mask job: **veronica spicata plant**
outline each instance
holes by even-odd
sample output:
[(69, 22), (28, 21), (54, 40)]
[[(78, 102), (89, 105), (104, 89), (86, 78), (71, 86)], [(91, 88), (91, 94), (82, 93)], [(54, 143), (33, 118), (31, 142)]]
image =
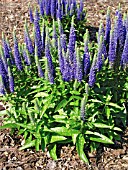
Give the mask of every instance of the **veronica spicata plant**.
[[(33, 38), (31, 40), (28, 31), (27, 24), (25, 24), (25, 43), (20, 45), (14, 31), (14, 50), (13, 57), (15, 60), (15, 65), (11, 64), (11, 58), (7, 56), (9, 49), (9, 43), (2, 45), (0, 53), (0, 101), (7, 102), (11, 105), (7, 110), (0, 112), (0, 116), (6, 114), (3, 125), (0, 129), (7, 128), (17, 129), (19, 134), (23, 135), (24, 139), (24, 145), (20, 147), (21, 150), (26, 148), (35, 147), (36, 151), (47, 149), (53, 159), (57, 160), (57, 150), (58, 144), (66, 144), (75, 145), (80, 158), (89, 164), (88, 155), (84, 153), (85, 147), (91, 152), (97, 149), (101, 143), (105, 145), (112, 144), (113, 146), (115, 142), (120, 139), (119, 133), (126, 127), (126, 114), (127, 110), (126, 106), (127, 98), (127, 57), (128, 33), (126, 36), (124, 46), (120, 46), (119, 38), (116, 32), (123, 29), (117, 27), (117, 16), (114, 28), (110, 28), (110, 24), (107, 17), (108, 27), (105, 31), (102, 23), (98, 33), (98, 40), (92, 48), (92, 43), (89, 38), (89, 33), (86, 27), (80, 28), (80, 23), (83, 16), (83, 1), (77, 4), (75, 0), (71, 1), (49, 1), (39, 1), (40, 8), (41, 12), (35, 11), (33, 26), (34, 27)], [(85, 36), (82, 35), (81, 40), (80, 29), (86, 30)], [(120, 48), (123, 48), (122, 53), (119, 53)], [(122, 25), (127, 31), (126, 24)], [(109, 50), (105, 52), (107, 45)], [(31, 52), (29, 47), (32, 47), (33, 51)], [(52, 8), (56, 9), (55, 14)], [(115, 70), (115, 63), (118, 67)], [(110, 30), (110, 39), (108, 38)], [(115, 31), (115, 28), (120, 29)], [(119, 15), (118, 20), (120, 20)]]

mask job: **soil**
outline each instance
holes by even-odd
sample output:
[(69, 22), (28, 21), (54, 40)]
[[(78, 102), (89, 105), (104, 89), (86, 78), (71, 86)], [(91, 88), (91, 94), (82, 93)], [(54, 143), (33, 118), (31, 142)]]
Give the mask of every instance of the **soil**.
[[(0, 133), (0, 170), (60, 170), (128, 170), (128, 128), (127, 128), (121, 138), (121, 142), (116, 142), (114, 146), (105, 147), (101, 145), (97, 153), (89, 153), (90, 166), (86, 164), (80, 160), (78, 155), (75, 150), (75, 146), (63, 146), (59, 147), (60, 155), (57, 161), (51, 159), (47, 150), (43, 153), (42, 151), (37, 152), (33, 149), (29, 149), (21, 151), (18, 149), (21, 145), (23, 141), (23, 137), (17, 134), (17, 132), (11, 134), (9, 129), (1, 130)], [(36, 4), (36, 0), (30, 1), (32, 0), (0, 0), (0, 32), (4, 32), (8, 38), (12, 46), (13, 43), (12, 40), (12, 32), (14, 27), (16, 25), (18, 38), (21, 43), (23, 40), (23, 26), (25, 19), (29, 21), (28, 4), (30, 3), (33, 9)], [(87, 10), (87, 14), (88, 18), (87, 24), (90, 28), (90, 32), (94, 35), (98, 28), (101, 19), (105, 26), (106, 15), (107, 7), (110, 6), (111, 12), (111, 17), (114, 18), (115, 12), (118, 7), (118, 3), (121, 3), (122, 11), (125, 12), (128, 10), (128, 0), (92, 0), (90, 1), (85, 1), (85, 6)], [(0, 102), (0, 110), (4, 110), (4, 106)], [(2, 125), (2, 118), (0, 118), (0, 125)], [(1, 34), (0, 39), (1, 41)]]

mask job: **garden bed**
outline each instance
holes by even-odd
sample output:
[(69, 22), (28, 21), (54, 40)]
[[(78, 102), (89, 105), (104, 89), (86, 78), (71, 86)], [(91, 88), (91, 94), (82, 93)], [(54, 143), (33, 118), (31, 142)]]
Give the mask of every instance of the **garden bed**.
[(17, 134), (11, 135), (10, 136), (9, 130), (4, 130), (0, 132), (0, 166), (1, 170), (6, 170), (4, 169), (11, 170), (63, 170), (114, 170), (127, 170), (128, 160), (128, 131), (127, 129), (122, 137), (122, 142), (117, 144), (116, 144), (115, 148), (107, 148), (101, 147), (97, 154), (90, 153), (90, 159), (91, 165), (89, 165), (89, 166), (79, 159), (79, 157), (77, 153), (76, 152), (74, 147), (67, 146), (63, 146), (59, 151), (60, 152), (60, 156), (58, 160), (56, 161), (52, 160), (49, 156), (48, 152), (47, 151), (43, 153), (42, 151), (37, 152), (33, 149), (23, 150), (25, 151), (19, 151), (18, 148), (20, 147), (21, 143), (23, 140), (22, 136), (17, 136)]
[[(17, 150), (21, 144), (22, 144), (23, 140), (22, 136), (18, 136), (16, 132), (12, 136), (8, 129), (0, 131), (0, 167), (3, 170), (7, 169), (12, 170), (40, 169), (66, 170), (67, 169), (72, 170), (70, 169), (78, 170), (76, 169), (89, 170), (105, 170), (114, 169), (118, 170), (122, 169), (123, 170), (127, 170), (128, 160), (128, 131), (127, 128), (122, 138), (121, 142), (115, 144), (115, 148), (102, 147), (102, 145), (97, 153), (89, 153), (91, 165), (88, 165), (82, 162), (76, 152), (74, 147), (64, 146), (61, 148), (59, 148), (59, 152), (60, 158), (56, 161), (52, 160), (49, 156), (47, 151), (43, 153), (41, 151), (37, 152), (33, 149), (29, 149), (22, 151)], [(15, 24), (18, 27), (17, 32), (19, 41), (22, 42), (23, 40), (23, 22), (25, 17), (29, 20), (27, 5), (25, 5), (26, 8), (21, 8), (21, 3), (23, 7), (24, 2), (20, 2), (18, 1), (11, 5), (3, 3), (3, 8), (8, 7), (3, 12), (1, 16), (5, 17), (1, 19), (5, 22), (2, 23), (2, 29), (8, 37), (12, 45), (11, 39), (12, 41), (12, 31)], [(95, 36), (95, 31), (98, 28), (100, 20), (105, 21), (106, 9), (108, 5), (112, 11), (112, 15), (115, 15), (115, 11), (118, 5), (116, 0), (111, 2), (107, 1), (92, 1), (90, 2), (84, 2), (87, 9), (88, 15), (88, 25), (92, 27), (91, 32), (92, 30), (92, 36)], [(128, 4), (126, 1), (120, 1), (123, 11), (127, 10)], [(15, 17), (19, 17), (16, 20)], [(6, 17), (8, 19), (4, 21)], [(10, 28), (8, 30), (8, 24)], [(16, 10), (15, 12), (14, 7)], [(1, 122), (2, 125), (2, 119)]]

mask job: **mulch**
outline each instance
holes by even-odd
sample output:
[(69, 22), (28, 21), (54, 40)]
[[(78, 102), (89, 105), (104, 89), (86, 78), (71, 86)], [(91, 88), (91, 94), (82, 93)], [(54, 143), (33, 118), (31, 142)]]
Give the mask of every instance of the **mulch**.
[[(67, 145), (63, 146), (59, 146), (58, 150), (59, 159), (55, 161), (51, 159), (47, 150), (43, 153), (42, 151), (36, 152), (34, 148), (28, 149), (21, 151), (18, 149), (22, 144), (24, 140), (22, 136), (18, 135), (17, 132), (11, 134), (9, 129), (1, 130), (0, 133), (0, 170), (128, 170), (128, 128), (127, 128), (121, 138), (121, 142), (117, 143), (113, 146), (106, 147), (101, 145), (97, 153), (89, 153), (90, 166), (86, 164), (80, 160), (78, 154), (77, 154), (74, 146)], [(15, 26), (17, 29), (17, 34), (19, 42), (23, 42), (23, 32), (24, 28), (23, 27), (25, 19), (29, 22), (28, 6), (29, 2), (32, 6), (33, 9), (36, 4), (36, 0), (31, 1), (31, 0), (4, 0), (0, 2), (0, 32), (3, 31), (8, 38), (12, 46), (13, 43), (12, 38), (12, 32)], [(87, 10), (87, 25), (91, 28), (91, 32), (97, 30), (101, 20), (105, 24), (107, 7), (110, 6), (112, 19), (114, 18), (115, 12), (118, 7), (118, 3), (121, 3), (122, 11), (125, 12), (128, 10), (128, 0), (118, 0), (120, 1), (115, 0), (109, 1), (111, 0), (92, 0), (90, 1), (85, 1), (85, 6)], [(2, 125), (2, 118), (0, 118), (0, 125)], [(1, 34), (0, 39), (1, 41)]]
[(128, 129), (127, 129), (122, 137), (122, 142), (120, 143), (116, 143), (114, 147), (115, 148), (109, 147), (105, 147), (101, 146), (97, 152), (98, 153), (90, 153), (89, 155), (90, 165), (88, 165), (79, 159), (79, 158), (78, 154), (77, 154), (74, 146), (66, 145), (68, 146), (60, 146), (58, 149), (58, 154), (59, 156), (57, 161), (52, 160), (52, 157), (51, 159), (49, 153), (47, 150), (44, 152), (41, 151), (37, 152), (33, 148), (20, 151), (18, 149), (22, 144), (24, 140), (22, 136), (16, 134), (18, 133), (16, 132), (12, 135), (10, 134), (10, 130), (7, 129), (0, 132), (0, 169), (3, 170), (128, 170)]

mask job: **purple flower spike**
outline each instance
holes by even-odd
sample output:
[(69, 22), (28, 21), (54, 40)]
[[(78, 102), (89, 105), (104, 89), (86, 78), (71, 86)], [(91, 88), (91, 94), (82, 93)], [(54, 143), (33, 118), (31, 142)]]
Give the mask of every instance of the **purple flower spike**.
[(77, 10), (77, 20), (80, 21), (81, 19), (81, 13), (78, 7)]
[(32, 23), (34, 23), (34, 19), (31, 7), (29, 7), (29, 9), (30, 21)]
[(69, 82), (71, 78), (70, 71), (69, 58), (69, 51), (68, 48), (66, 53), (67, 54), (63, 53), (64, 65), (63, 78), (63, 79), (65, 82)]
[(126, 35), (128, 31), (128, 14), (124, 13), (123, 22), (124, 34), (125, 39), (126, 39)]
[(8, 68), (7, 59), (4, 54), (4, 52), (2, 46), (0, 46), (0, 55), (2, 56), (0, 56), (4, 65), (4, 67), (6, 71), (7, 72), (8, 72)]
[(14, 79), (10, 66), (8, 66), (8, 70), (9, 82), (9, 88), (11, 93), (15, 92), (14, 91)]
[(64, 50), (65, 53), (67, 50), (66, 39), (66, 35), (64, 34), (63, 33), (60, 37), (61, 45)]
[(88, 75), (90, 67), (90, 56), (88, 52), (86, 52), (85, 54), (84, 52), (83, 60), (84, 74), (86, 77)]
[(38, 76), (40, 77), (44, 77), (44, 73), (41, 67), (40, 62), (38, 65)]
[[(61, 0), (61, 1), (63, 8), (63, 12), (64, 10), (65, 11), (67, 2), (66, 0)], [(65, 12), (64, 12), (64, 13), (65, 13)]]
[(96, 68), (99, 72), (101, 70), (103, 63), (102, 55), (103, 53), (102, 54), (103, 50), (103, 38), (101, 34), (98, 50), (98, 54), (96, 64)]
[(42, 38), (42, 47), (44, 51), (45, 48), (45, 35), (46, 37), (45, 28), (45, 20), (43, 19), (42, 32), (41, 34)]
[(84, 75), (87, 76), (88, 72), (89, 74), (90, 64), (90, 58), (88, 46), (89, 40), (89, 33), (87, 29), (85, 35), (84, 49), (83, 62)]
[(0, 75), (2, 76), (3, 84), (4, 82), (4, 86), (6, 89), (8, 85), (8, 81), (7, 72), (4, 66), (3, 60), (2, 59), (0, 55)]
[(74, 25), (74, 17), (73, 15), (72, 20), (70, 31), (69, 40), (68, 46), (69, 50), (69, 54), (71, 62), (72, 62), (73, 58), (73, 55), (75, 51), (75, 47), (76, 37)]
[(48, 71), (48, 76), (50, 83), (52, 83), (53, 85), (54, 81), (54, 73), (55, 75), (54, 67), (52, 61), (52, 57), (50, 51), (49, 37), (48, 28), (46, 30), (46, 40), (45, 45), (46, 43), (45, 48), (45, 56), (47, 60), (48, 67), (46, 68), (48, 68), (47, 73)]
[(128, 32), (128, 12), (126, 15), (125, 13), (124, 20), (124, 24), (126, 32)]
[(62, 7), (61, 0), (58, 0), (58, 4), (57, 15), (56, 17), (60, 20), (62, 19)]
[(76, 78), (77, 64), (77, 50), (75, 50), (73, 59), (72, 70), (74, 74), (73, 74), (72, 78), (75, 79)]
[(107, 46), (107, 50), (108, 52), (108, 47), (110, 39), (110, 36), (111, 24), (110, 12), (109, 7), (107, 11), (106, 21), (106, 25), (105, 36), (105, 41)]
[(51, 0), (45, 0), (45, 7), (46, 15), (49, 16), (50, 16), (51, 12)]
[(10, 56), (10, 62), (13, 66), (15, 64), (14, 59), (12, 53), (13, 55), (12, 51), (11, 47), (10, 47), (8, 39), (6, 37), (6, 41), (8, 48)]
[(68, 15), (70, 11), (70, 7), (68, 3), (64, 3), (66, 4), (65, 7), (65, 15)]
[(55, 18), (56, 14), (56, 0), (51, 0), (51, 14), (52, 18)]
[(109, 54), (108, 52), (109, 56), (108, 54), (109, 62), (110, 66), (113, 66), (114, 63), (116, 58), (116, 48), (115, 41), (114, 32), (112, 29), (110, 32), (110, 37), (109, 50)]
[(79, 80), (77, 81), (80, 82), (81, 82), (83, 77), (83, 73), (82, 69), (83, 71), (82, 66), (80, 59), (80, 52), (78, 48), (75, 50), (77, 51), (76, 54), (77, 64), (76, 68), (76, 72), (75, 79)]
[(89, 51), (88, 47), (89, 39), (89, 32), (87, 28), (86, 30), (85, 36), (84, 47), (84, 53), (88, 53)]
[(29, 35), (26, 35), (26, 39), (25, 37), (26, 41), (27, 39), (26, 46), (30, 54), (34, 54), (34, 49), (31, 38), (30, 39)]
[(57, 40), (58, 42), (57, 38), (56, 29), (54, 18), (53, 21), (53, 45), (56, 49), (58, 45), (58, 44)]
[(40, 16), (39, 12), (37, 8), (35, 8), (35, 19), (39, 21), (40, 20)]
[(58, 27), (60, 36), (62, 33), (63, 35), (64, 30), (63, 32), (63, 28), (60, 20), (58, 17), (58, 21), (57, 19), (58, 23)]
[(7, 59), (9, 58), (11, 62), (11, 64), (14, 64), (14, 61), (12, 57), (12, 51), (9, 45), (9, 43), (7, 39), (5, 39), (4, 34), (2, 34), (2, 38), (3, 48), (1, 46), (1, 53), (3, 60), (6, 70), (7, 72)]
[(40, 13), (43, 18), (44, 14), (44, 5), (43, 0), (41, 0), (39, 1)]
[(116, 41), (119, 40), (119, 46), (121, 51), (123, 51), (123, 49), (125, 41), (126, 36), (125, 33), (125, 27), (123, 25), (122, 15), (120, 9), (118, 12), (116, 21), (115, 26), (115, 31), (114, 29), (115, 33), (115, 40), (117, 46), (117, 42)]
[(127, 33), (125, 43), (123, 51), (121, 60), (124, 68), (128, 67), (128, 31)]
[(0, 77), (0, 93), (1, 95), (5, 95), (4, 83), (3, 82), (1, 74)]
[(24, 39), (26, 46), (26, 47), (28, 50), (30, 54), (34, 54), (34, 49), (31, 38), (30, 37), (28, 30), (27, 24), (25, 21), (25, 28)]
[(27, 66), (31, 65), (31, 60), (28, 52), (25, 48), (23, 51), (23, 56), (25, 63)]
[(19, 50), (18, 43), (15, 33), (14, 31), (13, 35), (14, 43), (14, 55), (15, 63), (19, 71), (22, 71), (23, 69), (21, 58)]
[(96, 71), (94, 66), (92, 66), (90, 70), (89, 76), (89, 80), (88, 83), (90, 87), (93, 87), (96, 81)]
[(76, 0), (72, 0), (72, 3), (75, 10), (77, 6), (76, 5)]
[(103, 23), (100, 23), (99, 32), (98, 30), (98, 35), (97, 40), (99, 44), (100, 42), (100, 36), (102, 35), (104, 38), (104, 31), (105, 33)]
[(10, 54), (7, 43), (5, 39), (3, 39), (3, 47), (4, 55), (6, 59), (9, 58), (10, 58)]
[(90, 87), (93, 87), (95, 85), (96, 79), (96, 75), (97, 71), (96, 66), (97, 59), (97, 55), (95, 54), (93, 58), (92, 64), (91, 67), (89, 74), (89, 78), (88, 83)]
[(81, 101), (81, 109), (80, 110), (81, 114), (80, 117), (81, 115), (81, 119), (84, 123), (85, 122), (85, 118), (86, 110), (86, 98), (85, 95)]
[(79, 9), (81, 14), (83, 11), (83, 0), (80, 0), (80, 8)]
[(70, 16), (72, 16), (74, 13), (74, 6), (75, 5), (71, 4), (70, 12)]
[(61, 73), (63, 76), (64, 66), (64, 60), (65, 54), (63, 50), (62, 52), (61, 42), (60, 44), (60, 39), (58, 37), (58, 50), (59, 64)]
[(83, 11), (83, 0), (80, 0), (80, 5), (77, 9), (77, 20), (82, 20), (84, 18)]
[(44, 73), (41, 67), (41, 64), (39, 60), (38, 53), (38, 48), (35, 44), (35, 61), (38, 71), (38, 76), (40, 77), (44, 77)]
[(38, 45), (38, 57), (41, 58), (42, 52), (43, 51), (42, 40), (40, 28), (38, 17), (39, 16), (35, 15), (34, 23), (34, 27), (35, 39), (35, 43), (37, 47)]

